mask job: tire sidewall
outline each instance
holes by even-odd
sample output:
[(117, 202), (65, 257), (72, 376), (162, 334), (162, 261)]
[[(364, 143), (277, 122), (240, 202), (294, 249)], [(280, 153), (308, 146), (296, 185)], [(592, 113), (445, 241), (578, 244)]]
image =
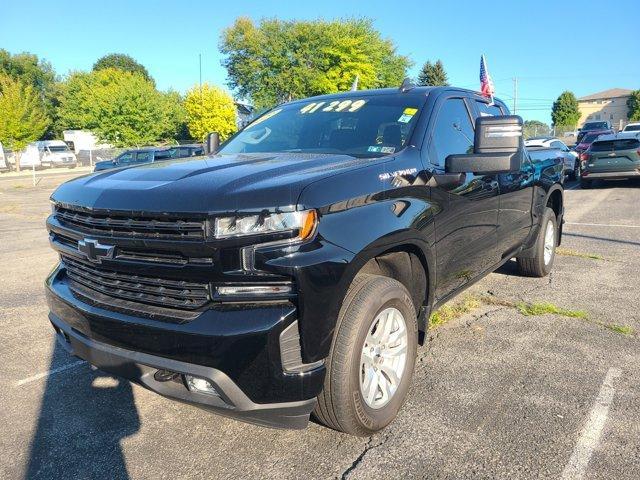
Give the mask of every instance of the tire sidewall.
[[(395, 418), (405, 399), (411, 383), (416, 357), (418, 329), (415, 311), (411, 300), (405, 288), (398, 282), (393, 281), (397, 286), (387, 281), (390, 279), (382, 279), (386, 284), (384, 288), (374, 289), (375, 295), (368, 295), (367, 307), (361, 311), (358, 319), (359, 325), (356, 337), (355, 347), (351, 353), (349, 369), (349, 385), (352, 407), (357, 420), (365, 429), (374, 432), (383, 428)], [(384, 407), (377, 409), (369, 407), (362, 396), (360, 385), (360, 361), (363, 345), (375, 318), (386, 308), (396, 308), (401, 312), (404, 318), (407, 330), (407, 353), (405, 366), (400, 384), (393, 397)]]
[[(558, 226), (554, 212), (549, 208), (547, 208), (544, 213), (543, 220), (538, 242), (538, 256), (541, 268), (545, 275), (551, 272), (555, 259), (556, 254), (555, 250), (558, 242)], [(544, 258), (544, 246), (547, 227), (550, 221), (554, 227), (554, 247), (550, 261), (546, 265)]]

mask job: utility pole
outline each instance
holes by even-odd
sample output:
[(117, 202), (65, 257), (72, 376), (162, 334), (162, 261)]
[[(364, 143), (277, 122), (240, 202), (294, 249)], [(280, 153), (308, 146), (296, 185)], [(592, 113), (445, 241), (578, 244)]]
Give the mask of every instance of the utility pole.
[(199, 54), (199, 83), (200, 91), (202, 88), (202, 61), (201, 54)]
[(515, 115), (517, 111), (517, 106), (518, 86), (518, 81), (517, 77), (512, 78), (514, 86), (513, 105), (513, 114)]

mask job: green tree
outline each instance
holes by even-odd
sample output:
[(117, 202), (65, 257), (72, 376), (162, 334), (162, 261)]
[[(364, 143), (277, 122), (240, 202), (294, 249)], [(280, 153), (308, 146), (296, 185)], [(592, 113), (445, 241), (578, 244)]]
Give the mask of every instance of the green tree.
[(14, 150), (17, 154), (16, 169), (20, 171), (20, 152), (30, 143), (40, 138), (45, 132), (49, 124), (49, 120), (47, 116), (38, 92), (32, 85), (12, 78), (6, 75), (0, 75), (0, 142)]
[(116, 146), (139, 146), (173, 138), (184, 115), (180, 105), (180, 97), (175, 92), (163, 93), (156, 90), (153, 84), (137, 73), (132, 73), (112, 68), (107, 68), (88, 73), (80, 72), (71, 74), (61, 89), (59, 111), (60, 123), (63, 128), (87, 129), (93, 131), (100, 140)]
[(550, 128), (547, 124), (537, 120), (526, 120), (523, 125), (524, 139), (536, 136), (547, 135), (550, 133)]
[(50, 127), (44, 135), (45, 137), (52, 138), (55, 134), (53, 127), (55, 119), (57, 100), (56, 94), (57, 90), (57, 78), (55, 72), (50, 63), (33, 54), (27, 53), (19, 53), (13, 55), (4, 49), (0, 49), (0, 75), (4, 74), (16, 80), (18, 80), (23, 84), (32, 86), (44, 108), (49, 121)]
[(627, 100), (628, 114), (629, 121), (640, 121), (640, 90), (636, 90), (631, 93), (629, 100)]
[(223, 141), (237, 130), (236, 121), (236, 108), (232, 97), (222, 89), (205, 83), (201, 88), (197, 86), (188, 91), (185, 98), (184, 105), (187, 117), (187, 125), (190, 133), (193, 138), (200, 141), (210, 132), (218, 132)]
[(129, 55), (118, 53), (112, 53), (102, 57), (95, 62), (93, 66), (93, 71), (97, 71), (108, 68), (113, 68), (128, 72), (141, 74), (141, 76), (155, 85), (156, 84), (146, 68)]
[(553, 104), (551, 116), (553, 125), (557, 127), (575, 127), (580, 118), (580, 114), (578, 102), (574, 94), (569, 91), (564, 91)]
[(449, 86), (448, 79), (441, 60), (437, 60), (434, 64), (428, 61), (423, 65), (418, 77), (418, 85), (423, 86)]
[(383, 38), (368, 19), (358, 19), (327, 21), (284, 21), (275, 19), (263, 20), (256, 26), (249, 18), (238, 18), (234, 24), (223, 32), (220, 42), (220, 50), (225, 56), (222, 63), (227, 69), (229, 87), (236, 90), (240, 97), (250, 99), (257, 108), (269, 107), (282, 102), (313, 95), (349, 90), (354, 79), (358, 75), (360, 88), (374, 88), (400, 85), (411, 63), (408, 58), (397, 54), (393, 42)]

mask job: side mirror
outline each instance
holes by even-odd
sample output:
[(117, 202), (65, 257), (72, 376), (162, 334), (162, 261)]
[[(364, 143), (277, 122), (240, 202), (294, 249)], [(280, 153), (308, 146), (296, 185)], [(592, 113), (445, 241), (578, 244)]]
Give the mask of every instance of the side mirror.
[(451, 155), (445, 159), (445, 173), (466, 173), (485, 174), (506, 173), (520, 170), (521, 158), (524, 151), (522, 135), (523, 119), (518, 116), (492, 116), (488, 117), (479, 117), (476, 121), (473, 154)]
[(218, 150), (220, 143), (220, 138), (218, 132), (210, 132), (205, 138), (205, 154), (208, 155), (214, 153)]

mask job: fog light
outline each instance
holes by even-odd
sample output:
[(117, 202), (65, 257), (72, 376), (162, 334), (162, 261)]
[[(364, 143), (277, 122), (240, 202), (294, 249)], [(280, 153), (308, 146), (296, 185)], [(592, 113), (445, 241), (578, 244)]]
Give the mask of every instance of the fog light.
[(281, 295), (290, 294), (292, 290), (291, 285), (274, 285), (271, 284), (267, 285), (263, 285), (259, 286), (255, 285), (251, 286), (244, 286), (240, 285), (236, 286), (221, 286), (217, 287), (217, 291), (220, 296), (258, 296)]
[(210, 381), (202, 378), (196, 377), (189, 375), (185, 375), (185, 378), (188, 389), (193, 392), (203, 393), (213, 395), (220, 396), (216, 390)]

